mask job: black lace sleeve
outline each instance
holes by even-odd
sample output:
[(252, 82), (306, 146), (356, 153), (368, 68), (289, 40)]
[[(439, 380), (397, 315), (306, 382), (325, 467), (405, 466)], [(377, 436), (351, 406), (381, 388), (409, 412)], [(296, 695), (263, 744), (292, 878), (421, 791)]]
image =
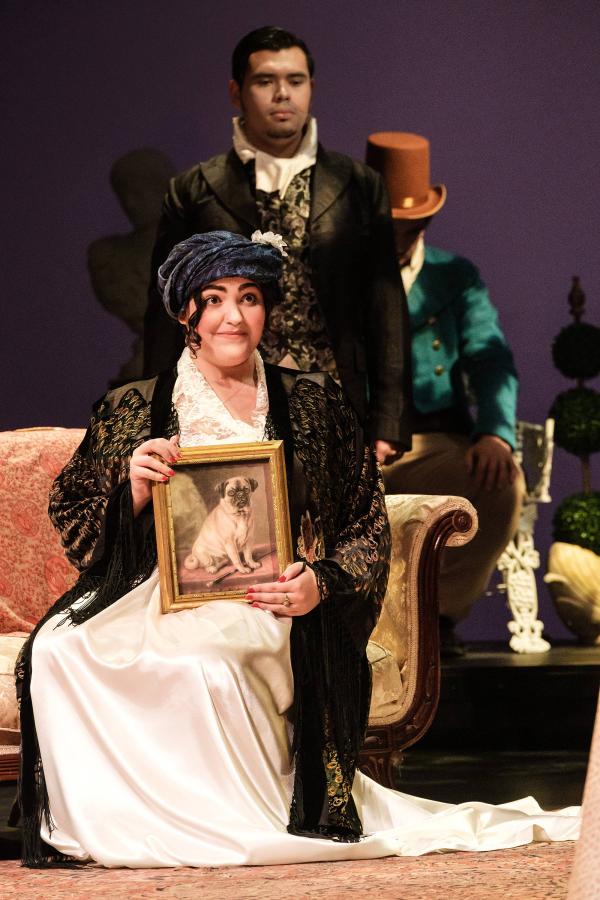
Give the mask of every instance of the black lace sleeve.
[(358, 757), (368, 718), (371, 682), (365, 647), (383, 601), (389, 569), (390, 537), (381, 474), (371, 448), (365, 445), (353, 411), (341, 391), (331, 379), (299, 376), (289, 400), (295, 451), (303, 470), (310, 507), (306, 516), (312, 523), (317, 558), (309, 560), (318, 580), (321, 602), (310, 614), (293, 619), (291, 653), (295, 687), (293, 716), (294, 732), (295, 779), (288, 830), (296, 834), (325, 836), (335, 840), (353, 841), (360, 837), (362, 826), (351, 793)]
[(314, 516), (319, 518), (323, 532), (324, 557), (311, 564), (318, 580), (322, 603), (344, 604), (347, 623), (355, 633), (359, 644), (365, 643), (377, 620), (387, 585), (391, 545), (381, 472), (373, 451), (364, 441), (354, 413), (340, 388), (329, 378), (322, 386), (309, 379), (299, 379), (289, 402), (294, 426), (294, 446), (304, 471)]
[(121, 503), (124, 486), (128, 483), (130, 457), (136, 447), (148, 437), (150, 428), (150, 407), (138, 391), (132, 388), (123, 394), (115, 405), (110, 393), (97, 405), (82, 443), (52, 485), (49, 501), (49, 516), (60, 534), (67, 558), (80, 570), (85, 570), (102, 558), (106, 550), (106, 527), (113, 506)]

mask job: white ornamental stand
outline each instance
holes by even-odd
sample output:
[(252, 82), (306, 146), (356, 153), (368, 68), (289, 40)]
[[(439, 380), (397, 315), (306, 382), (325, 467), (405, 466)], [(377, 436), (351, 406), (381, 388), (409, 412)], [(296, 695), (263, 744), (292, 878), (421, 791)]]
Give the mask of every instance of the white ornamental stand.
[(512, 635), (509, 642), (511, 649), (519, 653), (538, 653), (550, 650), (550, 644), (542, 637), (543, 623), (538, 618), (538, 598), (535, 571), (540, 565), (539, 554), (534, 545), (534, 531), (537, 518), (537, 504), (550, 502), (549, 487), (552, 462), (554, 420), (548, 419), (544, 426), (521, 422), (517, 426), (517, 450), (515, 455), (523, 467), (526, 476), (527, 490), (516, 535), (509, 543), (498, 561), (497, 566), (504, 580), (498, 589), (505, 590), (512, 617), (507, 626)]

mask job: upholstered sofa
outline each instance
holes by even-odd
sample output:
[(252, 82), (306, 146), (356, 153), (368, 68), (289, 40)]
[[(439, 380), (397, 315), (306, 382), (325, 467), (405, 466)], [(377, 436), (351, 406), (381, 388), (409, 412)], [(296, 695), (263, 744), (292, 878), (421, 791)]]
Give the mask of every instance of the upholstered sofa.
[[(393, 496), (386, 499), (393, 532), (393, 556), (389, 584), (383, 611), (367, 650), (373, 673), (373, 690), (369, 726), (360, 766), (379, 781), (391, 785), (393, 768), (401, 749), (415, 742), (427, 729), (435, 713), (439, 692), (439, 656), (436, 585), (441, 552), (445, 546), (458, 546), (468, 542), (476, 530), (476, 511), (463, 498), (431, 496)], [(82, 429), (38, 428), (0, 433), (0, 781), (17, 778), (19, 737), (13, 671), (17, 654), (28, 633), (52, 602), (74, 583), (77, 574), (65, 558), (59, 540), (46, 515), (49, 486), (84, 436)]]

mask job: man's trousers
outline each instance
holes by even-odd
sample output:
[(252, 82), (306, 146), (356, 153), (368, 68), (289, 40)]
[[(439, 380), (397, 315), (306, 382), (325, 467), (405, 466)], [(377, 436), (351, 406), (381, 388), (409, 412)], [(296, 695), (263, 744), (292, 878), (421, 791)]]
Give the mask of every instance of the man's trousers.
[(479, 529), (472, 541), (464, 547), (444, 549), (439, 587), (440, 613), (457, 622), (467, 617), (473, 604), (485, 591), (500, 555), (516, 531), (525, 488), (525, 482), (521, 470), (513, 483), (502, 489), (488, 490), (476, 487), (474, 478), (468, 474), (466, 456), (471, 441), (462, 434), (435, 433), (413, 434), (413, 448), (398, 461), (383, 468), (386, 493), (458, 495), (467, 498), (478, 512)]

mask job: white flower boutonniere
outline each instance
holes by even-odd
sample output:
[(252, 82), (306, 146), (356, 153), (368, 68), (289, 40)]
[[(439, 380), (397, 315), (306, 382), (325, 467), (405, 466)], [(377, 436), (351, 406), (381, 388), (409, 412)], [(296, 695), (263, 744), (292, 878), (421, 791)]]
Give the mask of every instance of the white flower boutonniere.
[(283, 257), (287, 257), (288, 255), (285, 251), (287, 245), (282, 236), (271, 231), (263, 233), (259, 230), (257, 230), (251, 234), (251, 241), (258, 243), (271, 245), (279, 251)]

